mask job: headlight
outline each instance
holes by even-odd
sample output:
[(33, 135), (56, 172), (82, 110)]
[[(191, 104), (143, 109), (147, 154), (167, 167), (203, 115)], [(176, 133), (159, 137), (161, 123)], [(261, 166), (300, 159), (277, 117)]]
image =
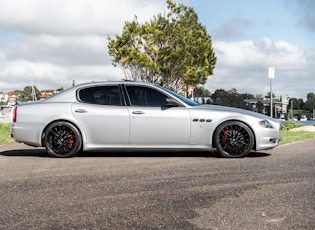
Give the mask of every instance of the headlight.
[(263, 121), (259, 121), (259, 123), (262, 127), (267, 128), (273, 128), (272, 124), (268, 121), (266, 120), (261, 120)]

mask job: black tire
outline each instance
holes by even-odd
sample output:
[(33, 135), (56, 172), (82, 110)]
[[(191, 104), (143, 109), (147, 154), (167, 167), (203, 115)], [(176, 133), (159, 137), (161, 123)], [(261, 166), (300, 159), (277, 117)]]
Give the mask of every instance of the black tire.
[(232, 158), (239, 158), (244, 157), (248, 155), (252, 149), (254, 144), (254, 135), (252, 131), (248, 126), (241, 122), (235, 121), (230, 121), (220, 125), (217, 129), (214, 135), (214, 144), (220, 154), (225, 157)]
[(80, 151), (82, 143), (82, 139), (80, 133), (76, 127), (72, 123), (62, 121), (58, 121), (51, 124), (47, 127), (44, 138), (44, 144), (48, 152), (51, 156), (60, 158), (73, 157)]

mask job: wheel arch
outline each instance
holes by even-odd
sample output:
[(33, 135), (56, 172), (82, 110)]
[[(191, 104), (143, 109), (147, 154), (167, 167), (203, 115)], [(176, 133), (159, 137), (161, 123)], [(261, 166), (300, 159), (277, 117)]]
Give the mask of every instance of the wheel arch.
[(84, 143), (83, 134), (81, 128), (74, 122), (70, 120), (64, 119), (56, 119), (58, 120), (54, 120), (48, 123), (47, 123), (42, 132), (41, 137), (41, 143), (43, 147), (46, 147), (44, 141), (44, 140), (46, 133), (48, 127), (52, 124), (56, 122), (67, 122), (75, 126), (78, 130), (80, 134), (82, 142), (81, 147), (81, 151), (83, 148)]
[(254, 144), (252, 149), (255, 150), (256, 148), (256, 135), (254, 131), (249, 124), (243, 121), (244, 120), (234, 119), (230, 119), (228, 120), (222, 121), (222, 122), (218, 124), (213, 132), (212, 139), (212, 147), (215, 148), (216, 148), (214, 138), (215, 138), (215, 134), (220, 126), (225, 123), (230, 122), (240, 122), (247, 126), (252, 132), (254, 137)]

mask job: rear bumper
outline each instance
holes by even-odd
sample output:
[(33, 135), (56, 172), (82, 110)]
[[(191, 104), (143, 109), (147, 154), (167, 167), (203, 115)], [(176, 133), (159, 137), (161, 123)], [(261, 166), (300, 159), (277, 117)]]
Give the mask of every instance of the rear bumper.
[(11, 135), (15, 140), (16, 142), (23, 143), (33, 146), (41, 146), (41, 130), (40, 132), (42, 125), (39, 123), (23, 123), (15, 122), (17, 123), (12, 123), (11, 128)]

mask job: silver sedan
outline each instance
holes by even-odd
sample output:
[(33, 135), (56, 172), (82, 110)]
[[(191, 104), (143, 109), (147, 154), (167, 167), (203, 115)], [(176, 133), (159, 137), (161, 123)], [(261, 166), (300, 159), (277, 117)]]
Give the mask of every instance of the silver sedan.
[(49, 154), (55, 157), (74, 157), (79, 151), (102, 150), (186, 150), (211, 151), (215, 148), (223, 157), (243, 157), (247, 155), (253, 150), (260, 150), (273, 148), (279, 145), (280, 135), (280, 122), (262, 114), (234, 108), (209, 105), (200, 105), (184, 97), (158, 85), (127, 81), (115, 82), (107, 81), (105, 82), (92, 82), (75, 86), (51, 97), (41, 101), (17, 105), (14, 110), (14, 116), (12, 126), (12, 134), (16, 141), (34, 146), (42, 146), (46, 148)]

